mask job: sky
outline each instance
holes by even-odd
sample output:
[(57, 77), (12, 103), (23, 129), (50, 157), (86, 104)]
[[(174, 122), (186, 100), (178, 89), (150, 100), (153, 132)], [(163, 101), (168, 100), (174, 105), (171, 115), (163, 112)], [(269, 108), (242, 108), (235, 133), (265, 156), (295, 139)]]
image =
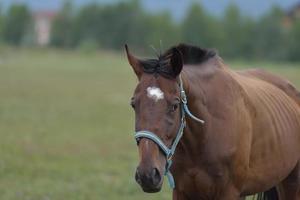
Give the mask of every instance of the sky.
[[(160, 12), (158, 11), (168, 10), (175, 19), (180, 19), (184, 16), (190, 5), (194, 2), (199, 2), (211, 13), (217, 16), (221, 15), (226, 7), (232, 2), (236, 4), (245, 15), (256, 17), (261, 15), (270, 9), (273, 5), (277, 5), (287, 10), (294, 5), (300, 2), (300, 0), (140, 0), (142, 5), (147, 11), (152, 12)], [(21, 2), (26, 3), (34, 10), (58, 10), (64, 0), (0, 0), (0, 4), (5, 7), (9, 5), (14, 2)], [(115, 3), (119, 1), (127, 1), (125, 0), (73, 0), (74, 4), (78, 6), (91, 2), (96, 2), (108, 4), (111, 3)]]

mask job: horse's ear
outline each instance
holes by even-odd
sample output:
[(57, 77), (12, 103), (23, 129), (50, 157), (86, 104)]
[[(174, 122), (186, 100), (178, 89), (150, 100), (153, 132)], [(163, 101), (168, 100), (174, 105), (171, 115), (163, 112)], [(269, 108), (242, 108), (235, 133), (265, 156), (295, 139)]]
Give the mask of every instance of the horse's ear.
[(182, 54), (177, 48), (173, 48), (172, 50), (172, 54), (170, 59), (170, 63), (173, 71), (174, 76), (177, 77), (180, 73), (183, 67), (183, 61)]
[(129, 51), (127, 44), (125, 44), (125, 48), (129, 64), (131, 65), (134, 71), (138, 78), (140, 78), (141, 75), (143, 71), (142, 69), (140, 60), (133, 56)]

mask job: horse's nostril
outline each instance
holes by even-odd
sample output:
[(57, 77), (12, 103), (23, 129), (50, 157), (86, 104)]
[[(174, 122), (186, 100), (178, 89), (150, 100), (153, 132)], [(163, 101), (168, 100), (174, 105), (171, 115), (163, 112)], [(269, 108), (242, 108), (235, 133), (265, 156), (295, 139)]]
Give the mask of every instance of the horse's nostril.
[(137, 183), (141, 184), (141, 180), (138, 168), (137, 167), (135, 175), (135, 180), (136, 178)]
[(151, 176), (152, 174), (152, 180), (154, 185), (155, 185), (159, 184), (161, 180), (161, 176), (159, 170), (157, 168), (153, 168), (152, 172)]
[(149, 191), (149, 192), (152, 191), (159, 189), (160, 189), (162, 178), (160, 173), (158, 169), (156, 168), (148, 168), (148, 170), (143, 169), (139, 169), (139, 166), (136, 170), (135, 177), (136, 182), (140, 185), (141, 185), (143, 189)]

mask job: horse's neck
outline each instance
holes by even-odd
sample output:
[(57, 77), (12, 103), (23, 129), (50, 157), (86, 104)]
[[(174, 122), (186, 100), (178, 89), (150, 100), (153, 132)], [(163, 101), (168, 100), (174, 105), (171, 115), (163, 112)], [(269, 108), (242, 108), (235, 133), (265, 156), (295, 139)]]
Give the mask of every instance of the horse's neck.
[[(192, 159), (190, 156), (199, 151), (199, 147), (201, 147), (204, 139), (203, 128), (203, 124), (197, 121), (196, 121), (186, 114), (186, 126), (184, 130), (184, 134), (179, 144), (177, 151), (181, 158), (179, 159), (183, 160), (188, 159)], [(192, 114), (200, 119), (204, 119), (202, 113), (200, 112), (201, 108), (201, 99), (198, 97), (202, 95), (201, 87), (197, 85), (197, 80), (192, 80), (195, 74), (192, 70), (197, 70), (196, 68), (194, 68), (184, 70), (182, 74), (182, 78), (184, 89), (186, 93), (188, 102), (188, 107)]]
[[(206, 121), (203, 125), (188, 116), (186, 116), (187, 127), (185, 128), (183, 137), (179, 145), (179, 155), (184, 159), (195, 159), (190, 156), (196, 153), (199, 158), (201, 151), (207, 146), (207, 137), (211, 136), (216, 133), (208, 133), (207, 126), (212, 120), (211, 116), (214, 115), (217, 117), (226, 117), (226, 106), (221, 105), (223, 99), (227, 99), (227, 101), (231, 101), (227, 98), (222, 96), (213, 96), (217, 93), (226, 95), (226, 92), (222, 91), (220, 92), (223, 88), (226, 90), (230, 87), (225, 86), (222, 84), (228, 80), (225, 79), (231, 76), (232, 71), (217, 60), (209, 63), (208, 62), (208, 66), (203, 66), (187, 67), (183, 70), (182, 77), (185, 90), (187, 94), (188, 104), (189, 109), (195, 116)], [(213, 104), (211, 103), (216, 103), (215, 107), (223, 109), (215, 110), (209, 110), (208, 106)], [(220, 80), (221, 81), (216, 84), (216, 80)], [(232, 104), (228, 103), (227, 106)]]

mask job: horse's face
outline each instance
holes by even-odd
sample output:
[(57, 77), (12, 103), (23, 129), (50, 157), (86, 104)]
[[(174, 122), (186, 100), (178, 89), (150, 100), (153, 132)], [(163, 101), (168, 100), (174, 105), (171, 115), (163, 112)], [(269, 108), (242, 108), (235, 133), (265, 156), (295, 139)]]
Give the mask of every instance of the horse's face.
[[(135, 130), (137, 131), (146, 130), (151, 132), (158, 136), (169, 148), (175, 138), (180, 125), (180, 90), (176, 79), (182, 68), (181, 56), (180, 59), (180, 63), (176, 63), (176, 58), (169, 60), (173, 67), (180, 67), (179, 71), (174, 74), (174, 78), (166, 78), (160, 75), (156, 76), (148, 73), (144, 73), (142, 69), (141, 62), (135, 58), (127, 51), (129, 61), (138, 77), (139, 81), (131, 101), (131, 105), (135, 112)], [(156, 143), (151, 140), (142, 137), (138, 144), (140, 161), (136, 171), (135, 179), (145, 192), (159, 192), (162, 186), (166, 162), (166, 158), (165, 156)], [(172, 56), (180, 56), (182, 55), (174, 54)]]

